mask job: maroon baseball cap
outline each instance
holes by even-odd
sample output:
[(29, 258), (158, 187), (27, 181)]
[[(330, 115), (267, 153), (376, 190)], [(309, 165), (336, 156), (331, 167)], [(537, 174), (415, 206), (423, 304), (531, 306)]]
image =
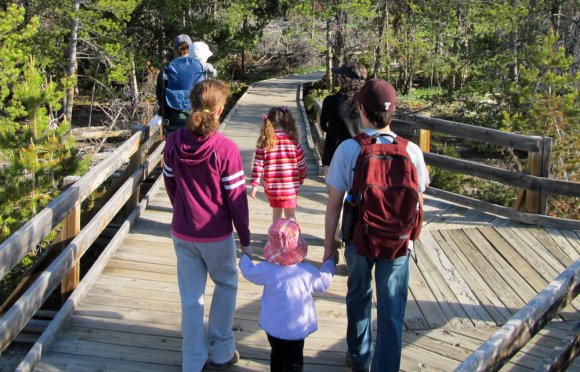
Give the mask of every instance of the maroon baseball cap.
[(356, 92), (353, 96), (353, 100), (357, 101), (365, 106), (369, 110), (377, 112), (394, 112), (396, 104), (396, 93), (394, 87), (389, 83), (384, 80), (376, 78), (373, 78), (366, 82), (359, 92)]

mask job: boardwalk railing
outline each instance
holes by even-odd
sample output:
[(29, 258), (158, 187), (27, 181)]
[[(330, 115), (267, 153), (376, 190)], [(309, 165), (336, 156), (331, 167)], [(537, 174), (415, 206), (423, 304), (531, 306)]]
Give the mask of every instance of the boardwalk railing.
[[(549, 169), (551, 149), (551, 138), (517, 134), (466, 124), (428, 117), (415, 116), (412, 120), (393, 119), (392, 127), (393, 131), (419, 131), (418, 143), (424, 153), (425, 160), (428, 165), (445, 169), (455, 172), (497, 182), (524, 190), (516, 202), (515, 208), (508, 208), (480, 200), (431, 187), (426, 190), (426, 194), (477, 209), (481, 211), (496, 214), (517, 221), (540, 226), (573, 229), (580, 229), (580, 221), (576, 220), (545, 216), (548, 195), (553, 194), (580, 197), (580, 183), (553, 179), (549, 179)], [(455, 158), (430, 152), (430, 132), (446, 134), (454, 137), (479, 141), (489, 144), (510, 147), (514, 149), (527, 152), (530, 174), (502, 169), (477, 162)], [(322, 102), (315, 101), (314, 106), (317, 116), (317, 129), (321, 134), (319, 121)], [(519, 211), (524, 204), (528, 213)]]
[[(577, 260), (532, 300), (509, 320), (502, 327), (463, 362), (457, 367), (456, 372), (487, 371), (498, 370), (505, 364), (541, 329), (562, 309), (574, 299), (580, 290), (580, 260)], [(578, 352), (579, 332), (578, 325), (570, 335), (562, 340), (560, 344), (535, 371), (556, 371), (565, 370)]]
[[(125, 206), (130, 212), (137, 206), (140, 188), (143, 181), (161, 161), (164, 142), (160, 141), (160, 127), (139, 126), (135, 128), (133, 135), (109, 156), (72, 185), (38, 214), (0, 245), (0, 279), (6, 275), (50, 233), (62, 222), (70, 223), (67, 218), (80, 221), (79, 208), (82, 202), (97, 189), (112, 175), (127, 165), (120, 179), (108, 188), (115, 191), (81, 231), (74, 236), (67, 236), (71, 241), (3, 315), (0, 319), (0, 351), (4, 350), (20, 332), (57, 287), (71, 271), (75, 271), (80, 258), (95, 241), (119, 211)], [(72, 290), (78, 281), (67, 289)]]

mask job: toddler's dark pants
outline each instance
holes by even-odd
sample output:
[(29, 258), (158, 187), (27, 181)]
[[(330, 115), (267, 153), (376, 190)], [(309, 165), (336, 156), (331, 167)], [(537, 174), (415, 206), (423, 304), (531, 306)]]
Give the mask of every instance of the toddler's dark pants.
[(286, 340), (274, 337), (268, 334), (267, 335), (271, 347), (270, 366), (272, 372), (303, 372), (303, 357), (304, 339), (296, 340)]

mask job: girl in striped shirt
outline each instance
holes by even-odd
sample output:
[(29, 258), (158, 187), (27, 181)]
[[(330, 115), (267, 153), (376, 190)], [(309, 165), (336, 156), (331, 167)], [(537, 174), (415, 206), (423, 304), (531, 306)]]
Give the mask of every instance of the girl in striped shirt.
[(257, 144), (253, 165), (251, 182), (252, 188), (251, 196), (254, 200), (263, 174), (264, 191), (273, 210), (273, 221), (277, 221), (283, 215), (288, 219), (295, 219), (295, 209), (297, 205), (298, 188), (303, 183), (306, 176), (306, 164), (303, 150), (299, 140), (298, 132), (294, 118), (286, 106), (271, 108), (268, 113), (262, 115), (264, 121)]

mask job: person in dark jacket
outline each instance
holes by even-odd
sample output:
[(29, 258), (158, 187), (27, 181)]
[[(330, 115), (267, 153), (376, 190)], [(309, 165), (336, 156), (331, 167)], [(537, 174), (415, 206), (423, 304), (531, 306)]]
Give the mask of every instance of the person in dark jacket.
[(358, 134), (362, 129), (362, 124), (358, 110), (357, 105), (352, 102), (352, 96), (356, 92), (364, 85), (367, 74), (365, 66), (357, 62), (348, 62), (339, 67), (332, 68), (332, 71), (338, 75), (338, 81), (339, 89), (338, 93), (328, 96), (323, 101), (320, 118), (321, 129), (327, 133), (325, 140), (324, 149), (322, 157), (322, 163), (324, 167), (324, 175), (326, 176), (333, 156), (336, 149), (341, 142)]
[[(220, 80), (204, 80), (194, 86), (190, 96), (192, 112), (185, 127), (178, 130), (168, 137), (164, 153), (163, 173), (166, 189), (174, 210), (171, 225), (171, 233), (177, 258), (177, 274), (182, 306), (182, 337), (183, 371), (201, 371), (207, 362), (214, 367), (223, 367), (237, 363), (239, 357), (232, 328), (237, 296), (238, 276), (236, 265), (236, 248), (233, 231), (235, 226), (243, 250), (249, 249), (250, 239), (248, 204), (242, 158), (236, 143), (218, 132), (219, 118), (229, 94), (229, 88)], [(204, 327), (204, 295), (208, 273), (215, 284), (207, 328)]]

